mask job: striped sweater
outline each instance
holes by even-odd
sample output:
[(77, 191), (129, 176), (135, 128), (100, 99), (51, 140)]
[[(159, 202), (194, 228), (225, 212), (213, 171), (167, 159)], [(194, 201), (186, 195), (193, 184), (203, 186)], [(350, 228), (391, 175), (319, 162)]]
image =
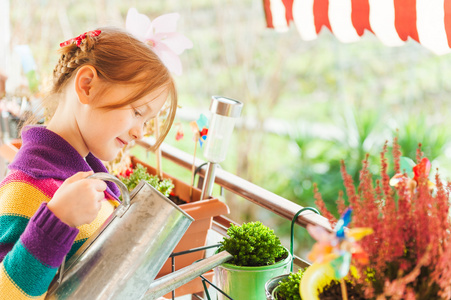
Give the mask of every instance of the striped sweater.
[(47, 203), (65, 179), (80, 171), (107, 172), (102, 162), (90, 154), (84, 160), (74, 148), (58, 135), (42, 127), (30, 127), (22, 133), (23, 144), (15, 159), (10, 165), (11, 172), (0, 184), (0, 299), (43, 299), (54, 276), (64, 257), (70, 258), (80, 247), (102, 224), (113, 211), (118, 204), (117, 197), (119, 193), (117, 187), (109, 182), (101, 209), (97, 217), (92, 223), (75, 228), (70, 227), (58, 219), (47, 207)]

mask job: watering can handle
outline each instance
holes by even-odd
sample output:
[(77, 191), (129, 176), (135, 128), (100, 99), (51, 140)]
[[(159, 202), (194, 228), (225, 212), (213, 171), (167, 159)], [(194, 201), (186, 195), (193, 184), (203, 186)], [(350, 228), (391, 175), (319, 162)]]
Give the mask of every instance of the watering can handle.
[(130, 195), (128, 190), (124, 183), (121, 180), (114, 176), (108, 173), (102, 172), (97, 172), (99, 173), (94, 173), (94, 174), (87, 177), (88, 178), (97, 179), (114, 182), (119, 188), (121, 192), (122, 198), (122, 202), (120, 206), (119, 205), (115, 211), (115, 212), (118, 217), (120, 217), (126, 212), (130, 205)]
[[(122, 198), (122, 203), (118, 206), (116, 210), (115, 209), (116, 216), (120, 217), (126, 212), (130, 205), (130, 195), (128, 190), (124, 183), (116, 177), (108, 173), (103, 172), (99, 172), (92, 175), (86, 177), (92, 179), (97, 179), (114, 182), (119, 188), (121, 192)], [(62, 282), (65, 266), (65, 262), (66, 256), (63, 260), (63, 262), (59, 268), (57, 275), (58, 276), (57, 281), (57, 287)]]

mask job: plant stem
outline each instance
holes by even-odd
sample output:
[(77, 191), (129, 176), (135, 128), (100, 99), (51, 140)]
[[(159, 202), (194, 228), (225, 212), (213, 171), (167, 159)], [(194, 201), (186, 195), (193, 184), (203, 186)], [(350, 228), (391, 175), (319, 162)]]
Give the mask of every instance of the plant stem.
[[(159, 147), (155, 150), (156, 160), (156, 171), (157, 175), (160, 179), (161, 181), (163, 178), (162, 165), (162, 161), (161, 156), (162, 158), (161, 152), (161, 148)], [(154, 135), (156, 140), (158, 140), (159, 136), (159, 120), (158, 115), (157, 115), (154, 120)]]
[(343, 277), (340, 281), (341, 288), (342, 292), (342, 299), (344, 300), (348, 300), (347, 291), (346, 285), (344, 280)]

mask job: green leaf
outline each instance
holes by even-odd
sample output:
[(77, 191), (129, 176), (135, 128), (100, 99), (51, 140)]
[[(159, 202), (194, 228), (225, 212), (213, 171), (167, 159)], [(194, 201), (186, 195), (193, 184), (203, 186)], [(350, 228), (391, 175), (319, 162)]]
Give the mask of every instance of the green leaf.
[(126, 177), (120, 177), (121, 181), (126, 185), (129, 191), (131, 191), (138, 185), (141, 180), (145, 180), (148, 183), (155, 188), (165, 196), (168, 197), (174, 187), (173, 182), (169, 179), (164, 179), (160, 181), (159, 177), (155, 175), (150, 175), (145, 167), (140, 164), (137, 164), (128, 178)]

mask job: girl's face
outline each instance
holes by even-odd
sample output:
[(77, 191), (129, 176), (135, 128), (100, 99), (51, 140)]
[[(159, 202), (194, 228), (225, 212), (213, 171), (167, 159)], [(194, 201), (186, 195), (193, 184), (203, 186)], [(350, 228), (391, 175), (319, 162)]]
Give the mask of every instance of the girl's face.
[(114, 159), (122, 148), (130, 142), (142, 138), (145, 124), (157, 115), (166, 101), (168, 94), (167, 90), (161, 88), (124, 107), (115, 109), (109, 109), (101, 108), (104, 106), (119, 103), (134, 91), (135, 87), (127, 87), (115, 85), (106, 92), (95, 104), (87, 106), (82, 115), (78, 118), (78, 124), (82, 138), (89, 152), (93, 153), (96, 157), (104, 161), (109, 161)]

